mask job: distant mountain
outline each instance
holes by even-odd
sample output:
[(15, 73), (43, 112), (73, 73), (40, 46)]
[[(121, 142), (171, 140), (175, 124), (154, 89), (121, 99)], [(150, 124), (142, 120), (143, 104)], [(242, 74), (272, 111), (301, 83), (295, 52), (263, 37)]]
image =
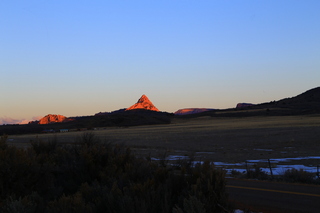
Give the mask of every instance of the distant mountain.
[(127, 111), (129, 110), (142, 109), (154, 111), (158, 111), (157, 112), (159, 111), (148, 98), (146, 95), (142, 95), (138, 101), (136, 101), (138, 102), (125, 110)]
[(278, 101), (272, 101), (274, 102), (260, 104), (259, 107), (270, 107), (270, 109), (275, 108), (280, 108), (292, 111), (294, 112), (293, 114), (299, 113), (300, 114), (305, 114), (320, 113), (320, 87), (318, 87), (309, 90), (305, 92), (294, 97), (282, 99)]
[(190, 114), (185, 117), (192, 118), (201, 116), (222, 117), (237, 117), (260, 116), (280, 116), (297, 115), (320, 114), (320, 87), (316, 87), (318, 88), (311, 89), (303, 93), (293, 97), (289, 98), (285, 98), (277, 101), (273, 101), (259, 104), (249, 105), (245, 107), (240, 106), (246, 106), (241, 103), (236, 108), (224, 109), (220, 109), (191, 114)]
[(236, 106), (236, 108), (243, 108), (251, 106), (255, 105), (254, 104), (248, 103), (238, 103)]
[(286, 98), (276, 101), (267, 102), (267, 103), (256, 104), (249, 107), (242, 107), (233, 109), (219, 110), (216, 114), (211, 116), (256, 116), (260, 115), (276, 116), (297, 115), (316, 114), (320, 114), (320, 86), (309, 90), (303, 93), (296, 96), (290, 98)]
[(317, 111), (320, 112), (320, 87), (318, 87), (306, 91), (296, 96), (288, 98), (281, 99), (281, 100), (258, 104), (252, 105), (251, 104), (250, 109), (257, 109), (282, 110), (286, 110), (289, 112), (293, 112), (293, 114), (300, 113), (312, 113)]
[(304, 106), (306, 105), (313, 108), (314, 107), (320, 107), (320, 87), (318, 87), (309, 90), (301, 94), (291, 98), (286, 98), (279, 101), (277, 102), (280, 104), (287, 104), (297, 106)]
[[(91, 129), (97, 127), (112, 127), (110, 126), (127, 127), (140, 125), (163, 124), (170, 124), (174, 117), (173, 113), (160, 112), (144, 94), (136, 104), (126, 109), (122, 109), (108, 113), (99, 112), (94, 116), (67, 117), (60, 115), (54, 115), (50, 114), (37, 121), (30, 122), (28, 125), (0, 125), (0, 135), (5, 134), (17, 134), (40, 133), (47, 129), (52, 129), (56, 130), (63, 129)], [(299, 115), (307, 115), (320, 114), (320, 87), (317, 87), (291, 98), (285, 98), (278, 101), (273, 101), (265, 103), (257, 104), (247, 107), (242, 107), (226, 109), (190, 108), (178, 110), (175, 114), (177, 115), (187, 115), (183, 118), (190, 118), (190, 119), (202, 116), (221, 117), (237, 117), (260, 116), (276, 116)]]
[(72, 119), (70, 119), (62, 115), (50, 114), (47, 115), (39, 120), (38, 124), (46, 124), (57, 123), (69, 121), (72, 121)]
[(216, 109), (206, 108), (187, 108), (183, 109), (180, 109), (178, 110), (173, 114), (178, 115), (185, 115), (190, 114), (201, 113), (203, 112), (215, 110)]

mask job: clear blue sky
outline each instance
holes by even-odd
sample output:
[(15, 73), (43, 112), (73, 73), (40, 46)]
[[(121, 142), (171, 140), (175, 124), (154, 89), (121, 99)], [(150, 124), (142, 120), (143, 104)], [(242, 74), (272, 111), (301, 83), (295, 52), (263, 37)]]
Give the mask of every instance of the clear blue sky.
[(247, 1), (242, 0), (226, 1), (221, 0), (195, 1), (188, 0), (128, 1), (65, 1), (2, 0), (0, 4), (0, 122), (28, 120), (51, 113), (71, 116), (92, 115), (101, 111), (111, 111), (131, 106), (139, 99), (142, 94), (146, 94), (159, 110), (173, 112), (181, 108), (195, 107), (210, 108), (230, 108), (241, 102), (258, 103), (271, 101), (293, 96), (320, 85), (320, 1), (271, 0)]

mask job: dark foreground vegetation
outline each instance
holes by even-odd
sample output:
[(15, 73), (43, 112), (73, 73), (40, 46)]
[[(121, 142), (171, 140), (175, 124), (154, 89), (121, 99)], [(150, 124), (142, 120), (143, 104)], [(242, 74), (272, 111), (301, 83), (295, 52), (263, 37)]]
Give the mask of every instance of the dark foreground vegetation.
[(6, 145), (6, 136), (2, 136), (0, 143), (0, 212), (127, 212), (177, 212), (225, 212), (227, 207), (227, 197), (225, 191), (225, 173), (220, 170), (216, 170), (213, 165), (208, 162), (194, 166), (191, 161), (185, 161), (173, 166), (168, 164), (163, 160), (155, 161), (135, 157), (126, 147), (100, 141), (93, 133), (85, 133), (72, 145), (60, 145), (55, 138), (45, 142), (36, 138), (32, 143), (32, 147), (26, 150)]
[(253, 169), (247, 169), (247, 173), (242, 173), (238, 171), (234, 170), (231, 172), (231, 176), (236, 178), (249, 179), (265, 180), (282, 182), (293, 183), (315, 184), (320, 185), (320, 176), (319, 172), (315, 173), (308, 172), (303, 170), (304, 169), (299, 169), (299, 170), (294, 168), (285, 170), (282, 174), (278, 175), (269, 174), (261, 169), (259, 166), (255, 165)]

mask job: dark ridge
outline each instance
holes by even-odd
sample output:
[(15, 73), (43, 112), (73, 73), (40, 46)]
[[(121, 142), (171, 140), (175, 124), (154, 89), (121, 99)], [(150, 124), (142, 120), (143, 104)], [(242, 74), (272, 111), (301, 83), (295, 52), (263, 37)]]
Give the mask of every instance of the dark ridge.
[(4, 125), (0, 126), (0, 134), (17, 134), (40, 133), (49, 130), (59, 131), (59, 129), (70, 129), (74, 130), (91, 129), (98, 127), (110, 127), (114, 126), (123, 127), (127, 127), (141, 125), (170, 124), (173, 117), (180, 118), (193, 118), (202, 116), (221, 117), (237, 117), (260, 116), (276, 116), (299, 115), (305, 115), (320, 114), (320, 87), (317, 87), (291, 98), (287, 98), (276, 101), (249, 106), (242, 108), (235, 108), (220, 110), (212, 110), (193, 114), (183, 115), (175, 115), (171, 113), (140, 109), (129, 110), (125, 111), (123, 109), (109, 113), (100, 113), (94, 116), (90, 116), (72, 117), (73, 121), (60, 123), (46, 124), (41, 125), (34, 123), (23, 125)]
[(148, 110), (140, 109), (134, 109), (136, 110), (123, 111), (119, 111), (115, 113), (103, 114), (96, 116), (91, 116), (73, 117), (74, 120), (68, 122), (64, 122), (47, 124), (42, 124), (42, 125), (35, 123), (24, 125), (4, 125), (0, 126), (0, 135), (7, 134), (21, 134), (36, 133), (49, 132), (48, 130), (55, 132), (58, 132), (62, 129), (68, 129), (68, 131), (80, 131), (86, 129), (93, 129), (99, 127), (126, 127), (142, 125), (170, 124), (173, 114), (165, 112), (160, 112)]
[(320, 86), (309, 90), (305, 92), (294, 97), (282, 99), (278, 101), (270, 101), (272, 102), (258, 104), (241, 108), (235, 108), (219, 110), (209, 111), (199, 113), (190, 115), (180, 115), (175, 117), (190, 118), (203, 116), (220, 117), (237, 117), (260, 116), (280, 116), (297, 115), (320, 114)]

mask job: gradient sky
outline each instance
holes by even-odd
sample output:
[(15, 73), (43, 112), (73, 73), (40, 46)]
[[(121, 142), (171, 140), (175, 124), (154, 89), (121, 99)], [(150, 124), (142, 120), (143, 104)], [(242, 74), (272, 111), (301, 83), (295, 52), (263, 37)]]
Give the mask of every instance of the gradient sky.
[(238, 0), (210, 0), (206, 1), (174, 0), (141, 1), (137, 0), (106, 1), (58, 0), (45, 1), (3, 0), (0, 5), (0, 123), (16, 123), (25, 120), (33, 120), (51, 113), (72, 116), (92, 115), (98, 112), (112, 111), (133, 105), (145, 93), (158, 109), (162, 111), (174, 112), (179, 109), (192, 107), (211, 108), (230, 108), (241, 102), (258, 103), (267, 102), (297, 95), (309, 89), (320, 86), (320, 1), (282, 0), (254, 0), (250, 1)]

